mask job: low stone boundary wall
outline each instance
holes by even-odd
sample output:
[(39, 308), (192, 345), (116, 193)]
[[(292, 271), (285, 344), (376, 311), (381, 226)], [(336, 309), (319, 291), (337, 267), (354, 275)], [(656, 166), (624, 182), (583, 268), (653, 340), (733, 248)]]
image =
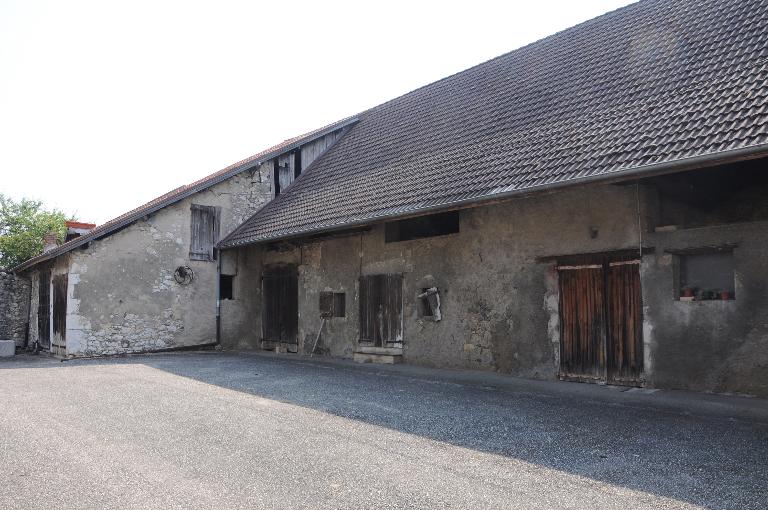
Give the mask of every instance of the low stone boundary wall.
[(27, 324), (29, 316), (30, 281), (8, 272), (0, 271), (0, 340), (13, 340), (16, 346), (23, 347), (27, 332)]

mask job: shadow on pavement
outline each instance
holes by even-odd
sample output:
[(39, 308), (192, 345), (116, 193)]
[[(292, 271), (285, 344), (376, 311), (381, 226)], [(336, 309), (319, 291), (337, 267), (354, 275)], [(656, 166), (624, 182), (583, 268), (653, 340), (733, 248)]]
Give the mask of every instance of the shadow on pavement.
[(487, 386), (481, 376), (470, 382), (458, 372), (432, 370), (415, 368), (401, 369), (295, 357), (205, 352), (59, 362), (55, 360), (21, 360), (0, 364), (0, 368), (65, 367), (80, 365), (138, 363), (180, 376), (234, 390), (471, 449), (496, 454), (604, 482), (710, 508), (756, 508), (768, 501), (768, 423), (762, 419), (730, 419), (726, 413), (705, 415), (654, 405), (652, 397), (645, 404), (603, 388), (606, 398), (596, 396), (595, 390), (564, 383), (555, 386), (522, 381), (505, 388), (492, 383), (500, 377), (489, 373)]

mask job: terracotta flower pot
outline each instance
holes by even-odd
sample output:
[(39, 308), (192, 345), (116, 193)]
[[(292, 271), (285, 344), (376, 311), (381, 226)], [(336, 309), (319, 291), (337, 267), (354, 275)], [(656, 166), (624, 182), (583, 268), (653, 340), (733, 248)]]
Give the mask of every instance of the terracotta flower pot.
[(730, 292), (726, 290), (720, 292), (719, 296), (721, 300), (729, 300), (730, 298)]
[(691, 288), (684, 288), (682, 291), (682, 297), (693, 297), (694, 295), (694, 290)]

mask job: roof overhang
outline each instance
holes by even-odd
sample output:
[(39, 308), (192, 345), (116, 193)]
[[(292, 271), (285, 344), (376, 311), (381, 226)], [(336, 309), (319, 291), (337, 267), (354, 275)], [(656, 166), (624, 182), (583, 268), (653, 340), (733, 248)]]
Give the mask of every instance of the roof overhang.
[(581, 177), (458, 200), (425, 207), (419, 207), (403, 212), (384, 213), (377, 215), (317, 228), (306, 229), (239, 243), (219, 242), (218, 249), (231, 249), (251, 245), (271, 243), (278, 241), (292, 241), (324, 233), (331, 233), (357, 227), (375, 224), (381, 222), (420, 216), (451, 210), (470, 208), (534, 194), (555, 191), (560, 189), (600, 183), (605, 184), (633, 181), (650, 177), (716, 166), (764, 157), (768, 157), (768, 143), (746, 147), (625, 169), (621, 169), (596, 175)]

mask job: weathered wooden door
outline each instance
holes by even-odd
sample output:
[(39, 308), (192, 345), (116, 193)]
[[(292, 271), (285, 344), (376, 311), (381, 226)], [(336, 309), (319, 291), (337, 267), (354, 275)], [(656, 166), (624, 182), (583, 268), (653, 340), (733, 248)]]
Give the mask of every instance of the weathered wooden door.
[(262, 281), (262, 291), (263, 303), (262, 310), (263, 340), (271, 342), (298, 344), (298, 278), (296, 266), (278, 266), (265, 268)]
[(609, 382), (622, 383), (635, 383), (641, 378), (643, 368), (642, 317), (642, 301), (638, 260), (609, 262), (608, 267), (607, 286), (608, 292), (607, 377)]
[(606, 256), (592, 258), (592, 263), (559, 266), (561, 338), (560, 347), (560, 376), (565, 379), (626, 384), (637, 384), (641, 382), (643, 367), (642, 336), (642, 307), (640, 285), (639, 260), (616, 260)]
[(583, 265), (581, 266), (560, 266), (559, 271), (561, 306), (561, 375), (569, 378), (599, 380), (605, 377), (605, 313), (604, 278), (602, 265)]
[(393, 346), (402, 343), (403, 338), (402, 329), (403, 316), (402, 311), (402, 275), (397, 274), (376, 275), (362, 276), (359, 281), (360, 303), (360, 342), (372, 344), (379, 347)]
[(48, 350), (50, 347), (50, 325), (51, 303), (50, 298), (51, 276), (50, 270), (44, 270), (39, 272), (38, 283), (38, 311), (37, 309), (38, 340), (40, 348)]
[(53, 309), (52, 313), (53, 331), (53, 335), (51, 345), (51, 350), (54, 355), (62, 357), (66, 357), (66, 323), (68, 274), (60, 274), (54, 276), (52, 280), (53, 284)]

